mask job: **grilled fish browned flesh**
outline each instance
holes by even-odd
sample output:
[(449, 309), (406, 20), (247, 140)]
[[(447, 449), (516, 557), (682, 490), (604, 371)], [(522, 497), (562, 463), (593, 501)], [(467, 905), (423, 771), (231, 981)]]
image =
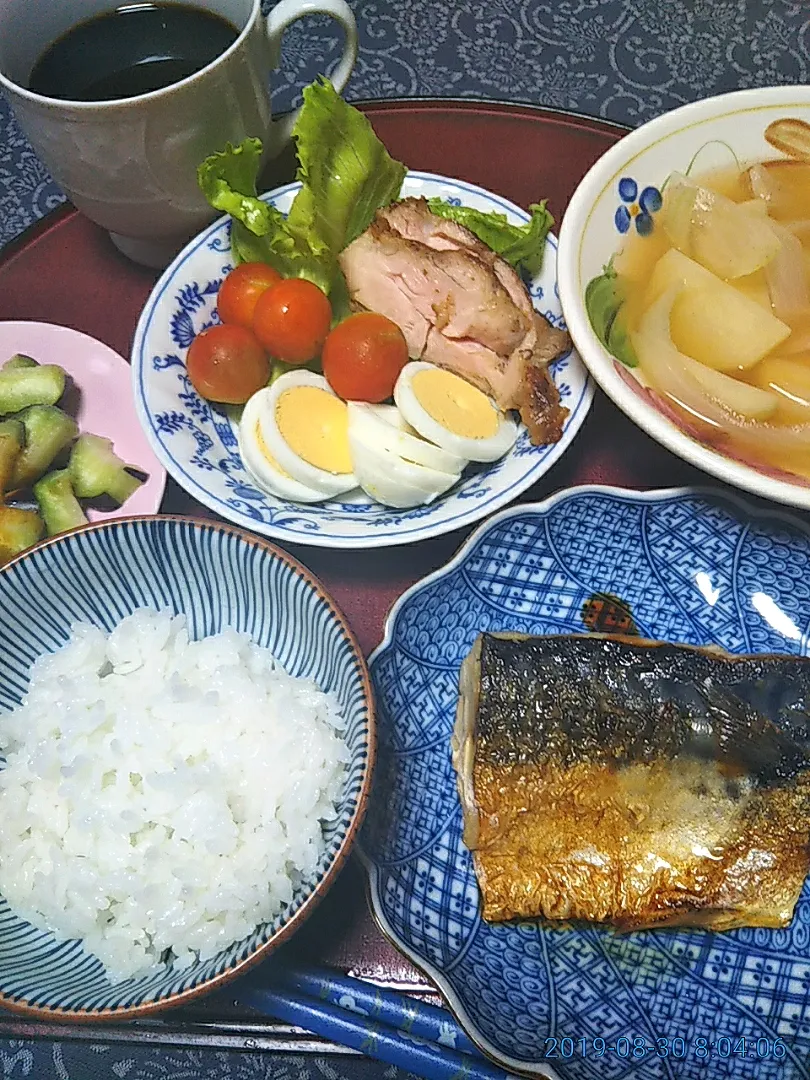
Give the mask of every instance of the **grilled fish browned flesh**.
[(530, 636), (482, 633), (462, 665), (453, 754), (463, 812), (465, 843), (472, 853), (487, 921), (542, 917), (551, 920), (588, 920), (625, 929), (671, 925), (729, 929), (743, 925), (777, 927), (789, 924), (810, 864), (810, 659), (784, 656), (746, 656), (612, 635)]

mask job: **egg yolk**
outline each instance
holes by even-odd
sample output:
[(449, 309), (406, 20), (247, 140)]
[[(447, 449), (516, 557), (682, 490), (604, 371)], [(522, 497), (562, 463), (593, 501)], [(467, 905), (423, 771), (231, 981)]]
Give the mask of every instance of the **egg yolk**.
[(348, 411), (345, 402), (321, 388), (309, 386), (298, 386), (285, 391), (276, 401), (275, 418), (279, 432), (293, 451), (306, 462), (325, 471), (335, 474), (346, 474), (352, 471), (352, 463), (348, 438)]
[(289, 477), (289, 475), (280, 465), (270, 451), (264, 439), (261, 429), (261, 425), (258, 420), (255, 426), (255, 439), (260, 452), (266, 460), (269, 465), (282, 476)]
[(476, 439), (489, 438), (497, 433), (499, 426), (499, 415), (485, 394), (464, 380), (450, 372), (439, 369), (423, 369), (413, 375), (411, 382), (413, 392), (422, 407), (445, 429), (459, 436)]

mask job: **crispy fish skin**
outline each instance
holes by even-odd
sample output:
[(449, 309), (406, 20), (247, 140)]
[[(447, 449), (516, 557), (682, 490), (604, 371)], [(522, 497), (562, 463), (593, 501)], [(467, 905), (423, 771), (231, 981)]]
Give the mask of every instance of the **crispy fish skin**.
[(628, 930), (667, 925), (698, 926), (725, 930), (740, 926), (788, 926), (810, 865), (810, 659), (780, 656), (738, 657), (724, 652), (609, 635), (540, 636), (482, 634), (461, 667), (458, 709), (452, 749), (464, 819), (464, 841), (472, 853), (486, 921), (541, 917), (551, 920), (589, 920)]

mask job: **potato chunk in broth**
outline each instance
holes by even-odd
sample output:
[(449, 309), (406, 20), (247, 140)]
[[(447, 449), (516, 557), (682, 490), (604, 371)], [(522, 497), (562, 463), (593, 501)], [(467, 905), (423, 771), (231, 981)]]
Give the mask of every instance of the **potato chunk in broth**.
[(673, 173), (667, 182), (652, 232), (644, 236), (631, 229), (624, 247), (614, 260), (612, 288), (616, 306), (608, 343), (623, 341), (625, 351), (610, 350), (629, 365), (673, 417), (698, 438), (735, 458), (810, 480), (810, 163), (798, 160), (773, 160), (693, 177)]

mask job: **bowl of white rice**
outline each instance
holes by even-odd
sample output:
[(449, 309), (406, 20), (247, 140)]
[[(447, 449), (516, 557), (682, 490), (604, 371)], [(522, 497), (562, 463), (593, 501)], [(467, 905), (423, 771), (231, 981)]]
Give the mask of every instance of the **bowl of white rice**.
[(92, 525), (47, 541), (0, 569), (0, 1007), (31, 1015), (80, 1020), (142, 1016), (219, 988), (286, 941), (324, 896), (345, 860), (365, 813), (375, 749), (373, 702), (366, 664), (345, 618), (314, 577), (284, 551), (237, 529), (191, 518), (126, 518)]

